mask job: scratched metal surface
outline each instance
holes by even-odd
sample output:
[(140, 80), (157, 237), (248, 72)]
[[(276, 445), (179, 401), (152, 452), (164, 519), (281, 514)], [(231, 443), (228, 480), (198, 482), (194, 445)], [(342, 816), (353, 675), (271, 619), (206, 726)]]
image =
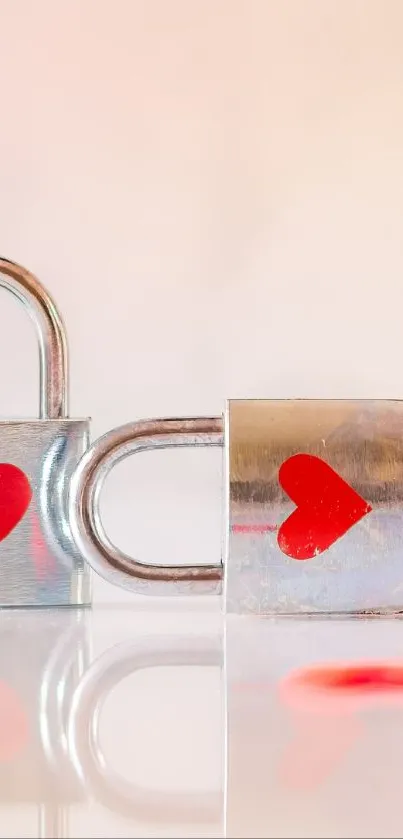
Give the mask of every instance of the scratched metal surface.
[[(229, 401), (227, 412), (227, 464), (229, 488), (228, 533), (226, 567), (226, 602), (229, 613), (286, 614), (333, 612), (342, 613), (400, 611), (403, 604), (403, 401), (298, 400), (260, 401)], [(279, 528), (296, 507), (280, 486), (278, 476), (281, 465), (298, 452), (313, 455), (328, 463), (373, 509), (327, 549), (311, 559), (301, 561), (287, 556), (280, 550), (277, 540)]]
[[(23, 517), (9, 535), (0, 542), (0, 606), (19, 606), (82, 605), (90, 602), (90, 574), (72, 539), (68, 519), (68, 493), (71, 474), (79, 459), (88, 446), (89, 424), (87, 420), (56, 420), (0, 421), (0, 463), (10, 463), (20, 468), (26, 475), (32, 488), (32, 499)], [(0, 507), (9, 503), (7, 492), (0, 485)]]

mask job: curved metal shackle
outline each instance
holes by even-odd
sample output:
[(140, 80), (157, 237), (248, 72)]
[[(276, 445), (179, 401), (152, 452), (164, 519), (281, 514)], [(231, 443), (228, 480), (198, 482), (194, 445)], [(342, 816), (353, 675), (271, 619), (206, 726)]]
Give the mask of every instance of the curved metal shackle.
[(9, 291), (23, 303), (35, 324), (39, 343), (40, 365), (40, 419), (56, 419), (66, 417), (68, 413), (68, 355), (67, 344), (64, 326), (61, 316), (51, 296), (34, 275), (18, 264), (0, 257), (0, 286)]
[(70, 487), (69, 508), (70, 527), (77, 546), (83, 557), (96, 572), (109, 582), (130, 591), (145, 594), (185, 594), (220, 593), (223, 573), (222, 565), (168, 565), (146, 564), (127, 556), (110, 542), (103, 528), (99, 507), (101, 490), (108, 473), (119, 462), (134, 453), (173, 447), (198, 447), (223, 446), (223, 419), (219, 417), (208, 418), (158, 419), (132, 422), (110, 431), (96, 441), (82, 457), (73, 475)]

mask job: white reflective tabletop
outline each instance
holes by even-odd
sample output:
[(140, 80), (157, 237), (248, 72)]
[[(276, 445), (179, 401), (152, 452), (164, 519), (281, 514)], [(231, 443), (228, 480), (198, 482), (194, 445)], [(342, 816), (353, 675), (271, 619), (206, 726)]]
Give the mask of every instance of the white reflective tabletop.
[(4, 610), (0, 613), (0, 837), (72, 837), (251, 837), (398, 837), (402, 836), (403, 692), (403, 626), (400, 620), (282, 619), (228, 617), (224, 625), (218, 602), (207, 599), (182, 605), (177, 601), (96, 606), (91, 610), (58, 609)]
[(403, 835), (402, 799), (403, 735), (403, 624), (400, 619), (347, 619), (325, 618), (285, 619), (233, 618), (227, 621), (226, 651), (228, 746), (226, 812), (226, 832), (229, 837), (340, 838), (399, 837)]
[(100, 606), (92, 610), (60, 609), (3, 610), (0, 615), (0, 837), (9, 837), (167, 837), (222, 836), (224, 739), (221, 618), (216, 608), (210, 612), (162, 609), (151, 612), (121, 604), (117, 607)]

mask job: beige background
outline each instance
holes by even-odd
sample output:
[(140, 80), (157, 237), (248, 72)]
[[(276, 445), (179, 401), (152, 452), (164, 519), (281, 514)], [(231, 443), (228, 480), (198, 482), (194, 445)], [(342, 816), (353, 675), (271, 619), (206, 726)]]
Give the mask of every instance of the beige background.
[[(50, 287), (62, 310), (69, 330), (72, 375), (71, 406), (73, 415), (92, 414), (94, 436), (133, 418), (152, 415), (220, 413), (226, 396), (398, 397), (402, 395), (402, 353), (403, 63), (402, 52), (403, 6), (400, 0), (133, 0), (0, 0), (0, 74), (2, 117), (0, 132), (0, 252), (32, 269)], [(105, 522), (112, 539), (147, 560), (216, 562), (220, 554), (220, 456), (205, 452), (151, 456), (122, 464), (109, 479), (104, 498)], [(34, 336), (15, 303), (4, 296), (0, 344), (2, 379), (1, 413), (31, 415), (36, 399), (36, 354)], [(96, 600), (129, 599), (96, 580)]]

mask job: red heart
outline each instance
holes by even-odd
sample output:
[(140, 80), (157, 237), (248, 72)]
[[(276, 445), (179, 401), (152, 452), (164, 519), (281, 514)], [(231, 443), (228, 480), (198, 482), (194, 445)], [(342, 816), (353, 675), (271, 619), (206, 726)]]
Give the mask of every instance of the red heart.
[(310, 559), (326, 550), (373, 508), (359, 495), (325, 462), (318, 457), (306, 454), (296, 454), (285, 461), (281, 466), (279, 472), (279, 481), (283, 489), (298, 506), (280, 527), (277, 540), (280, 548), (287, 556), (299, 560)]
[(0, 463), (0, 541), (5, 539), (24, 516), (29, 506), (32, 496), (32, 490), (28, 478), (22, 470), (10, 463)]

